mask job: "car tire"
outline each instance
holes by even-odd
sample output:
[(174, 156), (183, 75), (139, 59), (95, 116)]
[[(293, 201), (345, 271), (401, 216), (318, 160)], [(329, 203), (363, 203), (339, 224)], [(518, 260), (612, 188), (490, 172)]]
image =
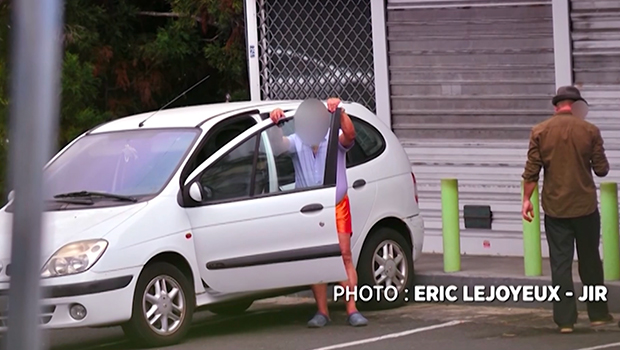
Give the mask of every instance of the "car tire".
[[(195, 305), (195, 295), (191, 284), (186, 277), (178, 268), (171, 264), (163, 262), (157, 262), (146, 266), (139, 278), (134, 293), (132, 312), (132, 319), (122, 326), (125, 335), (138, 345), (146, 347), (163, 347), (179, 343), (187, 333), (191, 324)], [(148, 314), (149, 310), (153, 310), (153, 317), (160, 316), (151, 326)], [(155, 288), (169, 292), (177, 290), (176, 294), (171, 297), (166, 294), (158, 293)], [(154, 303), (160, 303), (157, 307)], [(173, 329), (164, 329), (173, 327)]]
[[(357, 266), (358, 280), (358, 307), (362, 309), (373, 310), (389, 309), (402, 306), (405, 302), (405, 292), (411, 292), (414, 278), (412, 251), (411, 247), (399, 232), (389, 227), (379, 227), (371, 232), (362, 249)], [(385, 295), (388, 280), (393, 281), (396, 277), (396, 270), (404, 271), (404, 278), (400, 278), (402, 282), (400, 288), (393, 282), (390, 284), (398, 289), (398, 294), (393, 301), (393, 293), (388, 294), (388, 299)], [(391, 245), (394, 255), (383, 265), (375, 258), (375, 254), (382, 252), (385, 245), (389, 251)], [(378, 277), (384, 281), (378, 281), (375, 277), (375, 272), (382, 266), (384, 272)], [(377, 292), (375, 288), (378, 284), (384, 287)], [(369, 290), (361, 291), (363, 286), (365, 290), (369, 287), (373, 288), (370, 294)], [(367, 296), (372, 296), (371, 300), (366, 300)], [(403, 260), (398, 260), (401, 255)], [(360, 299), (361, 296), (364, 300)]]
[(248, 310), (252, 305), (254, 301), (252, 300), (242, 300), (228, 303), (224, 303), (220, 305), (216, 305), (209, 307), (209, 311), (215, 314), (223, 316), (227, 316), (238, 315), (242, 314)]

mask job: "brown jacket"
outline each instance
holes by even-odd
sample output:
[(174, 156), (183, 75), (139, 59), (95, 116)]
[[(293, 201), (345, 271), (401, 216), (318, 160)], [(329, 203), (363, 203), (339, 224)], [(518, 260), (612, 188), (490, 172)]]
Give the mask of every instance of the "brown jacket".
[(596, 186), (593, 179), (592, 170), (599, 178), (607, 175), (610, 169), (605, 153), (602, 136), (598, 127), (567, 112), (559, 112), (549, 119), (533, 127), (531, 133), (526, 165), (522, 176), (525, 182), (538, 182), (540, 170), (544, 168), (544, 178), (542, 190), (542, 207), (546, 215), (557, 218), (573, 218), (592, 214), (598, 207)]

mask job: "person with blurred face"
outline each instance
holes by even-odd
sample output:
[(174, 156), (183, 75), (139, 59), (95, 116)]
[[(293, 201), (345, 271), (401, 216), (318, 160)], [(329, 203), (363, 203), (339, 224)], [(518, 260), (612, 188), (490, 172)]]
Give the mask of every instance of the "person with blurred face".
[[(316, 109), (317, 113), (316, 121), (306, 117), (295, 119), (295, 134), (284, 136), (280, 128), (274, 128), (281, 134), (269, 136), (276, 155), (287, 151), (292, 156), (296, 177), (296, 188), (322, 185), (326, 160), (329, 130), (321, 131), (321, 124), (328, 128), (329, 114), (335, 112), (341, 102), (338, 98), (330, 98), (327, 102), (327, 114), (321, 112), (326, 107), (321, 103)], [(337, 162), (336, 194), (336, 220), (338, 237), (344, 264), (347, 272), (348, 280), (341, 282), (342, 286), (353, 291), (357, 283), (357, 273), (352, 259), (351, 246), (352, 227), (349, 200), (347, 193), (348, 185), (346, 175), (346, 154), (353, 146), (356, 134), (354, 126), (348, 115), (341, 109)], [(327, 284), (321, 284), (312, 286), (313, 293), (317, 304), (318, 311), (308, 323), (310, 328), (319, 328), (325, 326), (330, 320), (327, 302)], [(353, 326), (365, 326), (368, 321), (356, 308), (355, 301), (352, 297), (346, 304), (349, 324)], [(278, 108), (269, 113), (271, 120), (276, 123), (285, 116), (283, 110)], [(319, 135), (320, 139), (311, 135), (323, 132), (325, 136)], [(303, 140), (315, 139), (309, 144)]]
[[(555, 108), (555, 115), (532, 128), (524, 173), (524, 192), (522, 208), (522, 216), (527, 221), (532, 221), (534, 210), (530, 199), (539, 179), (539, 172), (544, 168), (544, 181), (542, 191), (542, 205), (545, 216), (544, 221), (546, 238), (548, 242), (553, 286), (559, 286), (560, 302), (554, 302), (553, 308), (554, 320), (562, 333), (571, 333), (577, 320), (576, 298), (581, 296), (574, 292), (572, 274), (575, 244), (576, 243), (579, 265), (579, 275), (584, 286), (604, 286), (603, 268), (599, 252), (600, 232), (600, 219), (597, 200), (597, 191), (592, 172), (600, 177), (606, 176), (610, 169), (606, 156), (600, 129), (585, 120), (586, 101), (582, 98), (579, 90), (573, 86), (560, 87), (552, 101)], [(588, 315), (592, 326), (599, 326), (613, 321), (613, 317), (609, 314), (607, 302), (587, 302)], [(567, 290), (573, 292), (574, 297), (566, 297)]]

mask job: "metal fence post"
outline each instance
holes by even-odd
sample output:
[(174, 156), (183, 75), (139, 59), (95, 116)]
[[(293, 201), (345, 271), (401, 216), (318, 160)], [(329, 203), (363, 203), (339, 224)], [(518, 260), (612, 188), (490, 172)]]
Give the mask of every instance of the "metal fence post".
[(458, 179), (441, 179), (441, 186), (442, 219), (443, 239), (443, 246), (444, 268), (444, 272), (455, 272), (460, 271), (461, 266), (460, 261), (460, 224), (458, 186)]
[[(534, 210), (534, 217), (531, 223), (523, 219), (523, 233), (524, 255), (524, 267), (526, 276), (542, 276), (542, 262), (541, 239), (541, 226), (540, 215), (539, 192), (539, 188), (537, 183), (530, 199)], [(523, 197), (524, 182), (522, 180), (522, 192), (521, 196)]]
[(605, 280), (611, 281), (616, 280), (620, 280), (620, 253), (619, 230), (618, 203), (618, 190), (617, 183), (613, 182), (603, 182), (600, 187), (601, 223), (603, 254), (603, 263)]
[(62, 22), (62, 2), (58, 0), (22, 0), (12, 2), (13, 37), (11, 78), (12, 84), (11, 98), (10, 169), (11, 183), (14, 187), (14, 200), (11, 273), (9, 296), (8, 329), (6, 338), (7, 350), (40, 350), (43, 346), (39, 329), (40, 303), (41, 244), (43, 227), (44, 191), (42, 169), (50, 158), (58, 124), (60, 85)]

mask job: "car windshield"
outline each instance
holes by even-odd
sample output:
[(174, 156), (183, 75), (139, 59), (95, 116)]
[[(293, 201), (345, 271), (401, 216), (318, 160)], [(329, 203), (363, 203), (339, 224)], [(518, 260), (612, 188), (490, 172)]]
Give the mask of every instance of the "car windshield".
[(146, 196), (155, 194), (161, 191), (173, 174), (198, 135), (198, 129), (161, 129), (159, 130), (138, 130), (93, 134), (88, 135), (78, 140), (45, 169), (44, 176), (48, 192), (52, 196), (82, 191), (112, 194), (122, 196)]

